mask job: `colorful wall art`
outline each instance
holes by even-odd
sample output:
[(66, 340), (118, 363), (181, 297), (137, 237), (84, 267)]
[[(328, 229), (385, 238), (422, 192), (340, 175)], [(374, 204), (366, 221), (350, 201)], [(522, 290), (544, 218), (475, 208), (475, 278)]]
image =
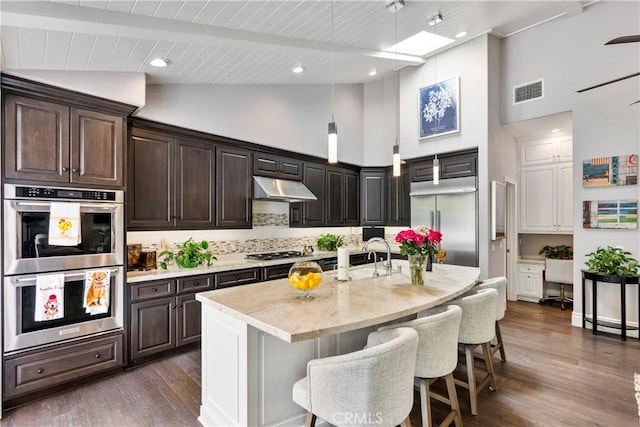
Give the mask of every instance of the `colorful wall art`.
[(638, 205), (637, 200), (607, 200), (605, 201), (583, 201), (583, 228), (620, 229), (637, 229), (637, 219)]
[(419, 94), (420, 138), (430, 138), (460, 131), (459, 130), (459, 77), (456, 76), (447, 80), (419, 89)]
[(624, 155), (608, 157), (601, 157), (583, 161), (583, 187), (617, 186), (632, 185), (637, 184), (638, 168), (638, 154), (632, 154), (630, 155)]

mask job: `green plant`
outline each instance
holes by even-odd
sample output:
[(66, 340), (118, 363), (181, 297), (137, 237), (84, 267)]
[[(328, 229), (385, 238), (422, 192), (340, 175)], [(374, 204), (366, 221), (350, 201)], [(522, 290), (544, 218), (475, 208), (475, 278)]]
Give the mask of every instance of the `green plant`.
[(332, 251), (336, 251), (338, 247), (343, 246), (344, 242), (341, 236), (336, 235), (328, 233), (320, 236), (317, 241), (317, 245), (320, 250)]
[(210, 266), (212, 260), (218, 260), (208, 249), (209, 246), (207, 241), (196, 242), (193, 238), (189, 238), (184, 243), (176, 245), (175, 251), (167, 250), (160, 252), (159, 256), (165, 258), (160, 263), (161, 268), (166, 269), (168, 263), (175, 259), (177, 265), (184, 268), (194, 268), (206, 263), (207, 266)]
[(586, 253), (586, 257), (590, 257), (585, 264), (588, 270), (605, 275), (629, 276), (637, 274), (639, 265), (637, 260), (630, 256), (631, 253), (620, 248), (608, 246), (605, 248), (599, 246), (595, 252)]
[(547, 245), (543, 247), (539, 254), (543, 254), (546, 258), (555, 259), (564, 259), (569, 260), (573, 259), (573, 250), (571, 246), (564, 245), (552, 246)]

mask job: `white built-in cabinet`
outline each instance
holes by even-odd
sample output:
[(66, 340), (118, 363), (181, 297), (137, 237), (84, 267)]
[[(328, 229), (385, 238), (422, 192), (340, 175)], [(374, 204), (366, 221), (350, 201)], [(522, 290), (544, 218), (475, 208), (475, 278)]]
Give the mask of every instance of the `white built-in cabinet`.
[(573, 209), (572, 176), (573, 172), (571, 158), (572, 144), (570, 138), (563, 137), (544, 140), (519, 142), (520, 162), (520, 211), (519, 232), (525, 233), (568, 234), (573, 232)]
[(521, 300), (536, 302), (543, 297), (543, 282), (542, 273), (544, 269), (543, 265), (536, 264), (518, 263), (518, 280), (519, 284), (518, 291), (518, 299)]

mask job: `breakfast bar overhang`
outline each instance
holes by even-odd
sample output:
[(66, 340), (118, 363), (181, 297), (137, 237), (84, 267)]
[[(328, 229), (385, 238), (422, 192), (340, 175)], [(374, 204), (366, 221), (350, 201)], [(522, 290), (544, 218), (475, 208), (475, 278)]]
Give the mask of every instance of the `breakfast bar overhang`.
[(366, 277), (367, 272), (374, 270), (369, 266), (351, 269), (352, 277), (363, 278), (344, 282), (335, 281), (335, 273), (324, 273), (323, 283), (311, 292), (315, 298), (311, 300), (302, 300), (297, 298), (299, 292), (284, 279), (200, 293), (196, 297), (202, 304), (202, 398), (199, 421), (206, 426), (250, 426), (303, 425), (306, 413), (291, 398), (293, 384), (306, 375), (306, 364), (311, 359), (347, 353), (363, 348), (368, 334), (382, 324), (415, 315), (421, 311), (444, 303), (468, 291), (478, 280), (480, 272), (479, 268), (448, 265), (439, 266), (436, 272), (425, 272), (425, 286), (411, 285), (407, 261), (395, 261), (394, 267), (401, 266), (403, 271), (389, 276)]

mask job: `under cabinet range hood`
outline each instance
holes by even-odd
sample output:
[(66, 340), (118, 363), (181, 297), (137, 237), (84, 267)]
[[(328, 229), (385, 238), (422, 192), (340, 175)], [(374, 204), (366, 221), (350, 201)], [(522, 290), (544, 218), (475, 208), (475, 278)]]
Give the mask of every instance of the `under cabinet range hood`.
[(268, 200), (288, 202), (297, 202), (314, 201), (318, 199), (302, 182), (264, 177), (254, 176), (254, 199), (259, 200)]

